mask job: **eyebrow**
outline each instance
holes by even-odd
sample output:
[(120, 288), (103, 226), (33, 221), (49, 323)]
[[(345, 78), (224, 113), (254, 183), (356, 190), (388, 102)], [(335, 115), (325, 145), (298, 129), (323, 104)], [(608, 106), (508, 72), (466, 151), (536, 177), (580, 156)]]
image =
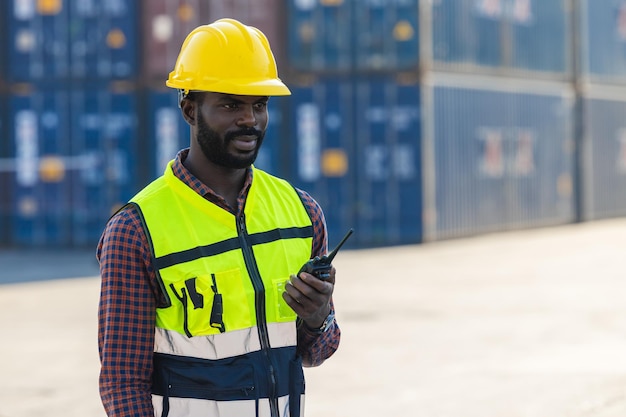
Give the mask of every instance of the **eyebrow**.
[[(218, 104), (219, 103), (224, 102), (234, 102), (240, 104), (247, 102), (243, 100), (238, 98), (237, 99), (237, 95), (224, 95), (217, 99)], [(263, 102), (267, 103), (269, 100), (269, 96), (260, 96), (260, 98), (254, 102)]]

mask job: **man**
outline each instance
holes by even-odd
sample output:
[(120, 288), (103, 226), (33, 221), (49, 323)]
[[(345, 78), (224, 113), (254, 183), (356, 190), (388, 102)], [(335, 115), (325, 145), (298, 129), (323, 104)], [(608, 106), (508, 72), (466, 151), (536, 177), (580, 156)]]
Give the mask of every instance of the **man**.
[(191, 128), (190, 148), (181, 151), (168, 166), (164, 174), (140, 192), (108, 222), (97, 249), (102, 281), (99, 310), (100, 394), (108, 416), (303, 416), (304, 380), (302, 366), (316, 366), (336, 352), (341, 333), (334, 319), (332, 296), (335, 279), (334, 267), (327, 281), (306, 273), (294, 276), (309, 258), (327, 253), (326, 226), (321, 208), (308, 194), (252, 166), (262, 142), (268, 121), (267, 98), (291, 93), (278, 77), (275, 60), (263, 33), (229, 18), (192, 30), (182, 47), (176, 65), (166, 84), (179, 90), (181, 113)]

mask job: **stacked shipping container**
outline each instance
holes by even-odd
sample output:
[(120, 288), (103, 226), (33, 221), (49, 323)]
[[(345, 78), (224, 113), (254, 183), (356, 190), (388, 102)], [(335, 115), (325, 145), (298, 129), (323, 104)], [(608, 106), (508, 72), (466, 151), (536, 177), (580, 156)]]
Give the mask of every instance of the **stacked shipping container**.
[(573, 115), (574, 107), (574, 92), (571, 80), (571, 2), (566, 0), (436, 0), (423, 10), (429, 18), (431, 42), (422, 57), (428, 71), (423, 78), (423, 111), (424, 240), (432, 240), (517, 228), (561, 224), (575, 220)]
[(315, 197), (325, 209), (332, 247), (351, 226), (357, 233), (346, 245), (362, 247), (414, 243), (508, 229), (568, 223), (577, 220), (626, 215), (626, 202), (616, 190), (626, 187), (625, 137), (626, 103), (622, 98), (626, 80), (626, 1), (556, 0), (114, 0), (10, 0), (0, 5), (3, 24), (0, 30), (0, 129), (6, 139), (0, 147), (0, 243), (16, 245), (94, 246), (108, 216), (151, 179), (156, 178), (179, 149), (188, 146), (189, 129), (178, 111), (176, 92), (164, 86), (186, 35), (194, 28), (222, 17), (232, 17), (261, 28), (271, 41), (281, 76), (291, 88), (293, 96), (270, 99), (270, 124), (256, 166), (286, 178)]
[(588, 0), (581, 0), (577, 22), (580, 28), (579, 71), (577, 75), (579, 94), (579, 116), (581, 123), (579, 127), (581, 148), (579, 159), (581, 182), (582, 219), (594, 219), (622, 216), (626, 215), (626, 199), (623, 192), (626, 188), (626, 99), (626, 24), (626, 1), (597, 2)]
[(420, 144), (420, 95), (417, 75), (418, 61), (418, 2), (409, 0), (319, 1), (292, 0), (288, 2), (288, 29), (287, 80), (293, 88), (288, 107), (290, 119), (288, 138), (291, 166), (288, 176), (296, 185), (310, 192), (325, 208), (331, 245), (337, 242), (351, 226), (357, 232), (347, 245), (370, 246), (420, 242), (421, 237)]
[(15, 0), (2, 3), (7, 21), (6, 44), (6, 78), (9, 94), (7, 106), (8, 160), (12, 161), (7, 187), (10, 196), (8, 241), (18, 245), (52, 245), (59, 246), (95, 244), (107, 218), (113, 210), (129, 198), (136, 188), (136, 176), (132, 171), (131, 157), (136, 153), (135, 142), (137, 125), (134, 80), (137, 76), (136, 8), (133, 2), (118, 0), (103, 2), (80, 0), (56, 0), (41, 2)]
[[(8, 241), (8, 219), (12, 197), (8, 191), (9, 187), (9, 172), (13, 170), (13, 161), (8, 156), (8, 140), (0, 140), (0, 248)], [(0, 138), (7, 138), (7, 126), (5, 118), (5, 111), (6, 97), (3, 74), (4, 74), (3, 68), (4, 60), (0, 54)], [(0, 41), (3, 39), (0, 34)]]
[[(12, 162), (8, 157), (8, 144), (6, 139), (0, 139), (0, 248), (8, 241), (7, 232), (9, 209), (11, 198), (8, 192), (8, 174), (12, 167)], [(0, 138), (7, 138), (6, 128), (7, 128), (5, 112), (6, 98), (6, 86), (5, 82), (6, 64), (7, 60), (6, 55), (2, 46), (6, 44), (6, 30), (0, 29)], [(6, 27), (6, 22), (5, 18), (0, 12), (0, 26)]]
[(429, 156), (435, 168), (425, 210), (427, 214), (425, 228), (439, 239), (516, 228), (566, 223), (574, 220), (574, 211), (572, 187), (573, 177), (573, 95), (559, 86), (521, 80), (507, 82), (506, 88), (494, 86), (492, 78), (471, 80), (447, 76), (439, 77), (429, 86), (428, 119), (432, 124), (427, 138), (432, 138)]
[(176, 91), (166, 87), (165, 82), (169, 73), (173, 68), (181, 46), (187, 34), (208, 20), (206, 6), (208, 2), (201, 0), (154, 0), (141, 2), (142, 49), (143, 65), (142, 71), (143, 93), (145, 105), (141, 114), (142, 118), (145, 122), (145, 131), (141, 138), (142, 148), (147, 150), (148, 180), (153, 179), (162, 174), (168, 162), (175, 157), (177, 151), (189, 145), (189, 127), (181, 116), (178, 108)]
[(430, 46), (435, 69), (511, 75), (515, 74), (528, 75), (532, 72), (532, 77), (553, 75), (562, 80), (571, 67), (569, 38), (570, 26), (569, 12), (572, 5), (570, 0), (434, 0), (430, 9), (425, 9), (429, 15), (432, 32), (432, 42)]

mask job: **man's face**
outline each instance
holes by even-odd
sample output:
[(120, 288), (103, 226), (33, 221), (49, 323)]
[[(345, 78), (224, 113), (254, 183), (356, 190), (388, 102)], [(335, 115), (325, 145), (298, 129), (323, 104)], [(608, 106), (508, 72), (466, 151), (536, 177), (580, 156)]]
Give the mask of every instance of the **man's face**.
[(263, 140), (268, 119), (267, 110), (267, 97), (229, 95), (217, 93), (208, 93), (206, 98), (200, 98), (202, 105), (198, 105), (197, 124), (197, 135), (196, 139), (205, 157), (214, 164), (231, 169), (239, 169), (249, 167), (255, 160)]

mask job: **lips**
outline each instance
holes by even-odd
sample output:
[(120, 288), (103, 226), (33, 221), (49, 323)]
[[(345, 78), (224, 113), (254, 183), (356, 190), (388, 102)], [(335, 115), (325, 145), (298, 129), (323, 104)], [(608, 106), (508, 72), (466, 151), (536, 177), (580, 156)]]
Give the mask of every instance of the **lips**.
[(245, 152), (249, 152), (255, 150), (258, 142), (258, 136), (254, 135), (244, 135), (242, 136), (237, 136), (232, 139), (231, 143), (237, 150)]

